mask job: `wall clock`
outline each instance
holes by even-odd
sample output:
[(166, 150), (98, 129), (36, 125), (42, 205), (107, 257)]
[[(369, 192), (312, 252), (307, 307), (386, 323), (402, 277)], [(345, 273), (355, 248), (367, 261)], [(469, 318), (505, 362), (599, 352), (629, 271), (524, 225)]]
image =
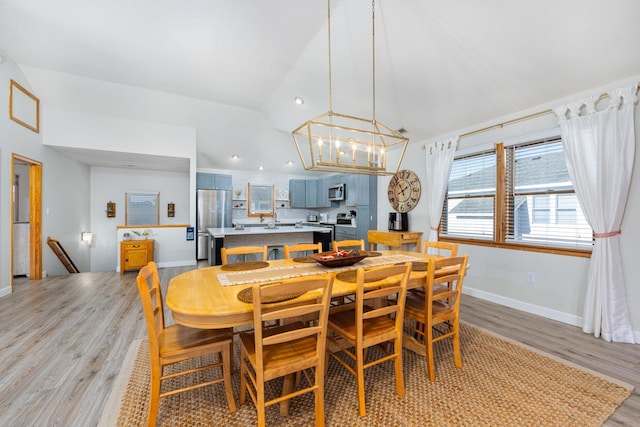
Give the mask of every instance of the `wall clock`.
[(416, 207), (421, 195), (421, 185), (419, 179), (415, 173), (409, 170), (399, 170), (392, 178), (388, 187), (388, 200), (392, 207), (398, 212), (407, 212)]

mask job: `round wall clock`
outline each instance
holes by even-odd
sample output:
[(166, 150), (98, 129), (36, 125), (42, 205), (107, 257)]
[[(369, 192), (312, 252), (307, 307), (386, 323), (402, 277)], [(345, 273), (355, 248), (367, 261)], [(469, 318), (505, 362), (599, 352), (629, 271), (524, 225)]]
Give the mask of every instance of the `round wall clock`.
[(419, 179), (415, 173), (409, 170), (399, 170), (392, 178), (388, 187), (388, 198), (389, 202), (394, 209), (399, 212), (407, 212), (416, 207), (421, 195), (421, 185)]

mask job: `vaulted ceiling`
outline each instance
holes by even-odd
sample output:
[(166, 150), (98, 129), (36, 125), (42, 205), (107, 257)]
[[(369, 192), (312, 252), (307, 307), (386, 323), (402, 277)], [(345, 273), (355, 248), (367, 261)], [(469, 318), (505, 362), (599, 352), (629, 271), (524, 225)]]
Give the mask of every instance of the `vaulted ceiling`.
[[(207, 102), (253, 111), (257, 120), (265, 121), (279, 135), (270, 152), (256, 150), (256, 136), (244, 134), (242, 126), (212, 120), (193, 119), (198, 135), (198, 167), (230, 168), (228, 159), (232, 153), (239, 153), (247, 170), (263, 163), (267, 169), (282, 170), (283, 158), (298, 161), (290, 133), (297, 125), (328, 110), (327, 4), (325, 0), (124, 0), (96, 1), (0, 0), (0, 50), (23, 66), (49, 70), (179, 95)], [(377, 0), (375, 4), (376, 119), (395, 129), (404, 128), (412, 142), (418, 142), (639, 74), (640, 4), (637, 0), (485, 0), (481, 1)], [(334, 111), (368, 117), (372, 115), (372, 89), (371, 2), (364, 0), (332, 0), (331, 30)], [(201, 142), (202, 135), (213, 135), (223, 132), (225, 141), (215, 144)], [(300, 107), (292, 101), (299, 95), (306, 102)]]

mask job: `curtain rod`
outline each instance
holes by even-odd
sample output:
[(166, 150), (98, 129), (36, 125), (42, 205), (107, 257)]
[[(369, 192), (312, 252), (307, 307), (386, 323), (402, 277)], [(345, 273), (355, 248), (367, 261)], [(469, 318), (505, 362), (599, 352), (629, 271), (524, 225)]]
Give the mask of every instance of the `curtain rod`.
[[(458, 137), (461, 138), (468, 137), (477, 134), (490, 130), (498, 128), (502, 128), (506, 125), (510, 125), (518, 122), (534, 118), (548, 114), (554, 111), (551, 109), (547, 109), (542, 111), (509, 120), (489, 126), (479, 129), (462, 134)], [(601, 94), (596, 102), (598, 102), (604, 98), (609, 96), (607, 92)], [(426, 145), (422, 145), (422, 149), (426, 149)], [(638, 89), (640, 89), (640, 84), (637, 85)]]

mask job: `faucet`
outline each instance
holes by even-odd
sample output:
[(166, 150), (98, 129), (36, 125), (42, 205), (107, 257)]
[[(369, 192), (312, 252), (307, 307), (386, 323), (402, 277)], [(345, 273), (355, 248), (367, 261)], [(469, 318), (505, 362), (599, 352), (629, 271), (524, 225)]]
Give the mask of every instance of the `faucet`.
[(274, 221), (276, 222), (280, 222), (279, 218), (279, 214), (278, 210), (275, 210), (274, 213)]
[(264, 222), (264, 214), (260, 214), (260, 221), (261, 223)]

